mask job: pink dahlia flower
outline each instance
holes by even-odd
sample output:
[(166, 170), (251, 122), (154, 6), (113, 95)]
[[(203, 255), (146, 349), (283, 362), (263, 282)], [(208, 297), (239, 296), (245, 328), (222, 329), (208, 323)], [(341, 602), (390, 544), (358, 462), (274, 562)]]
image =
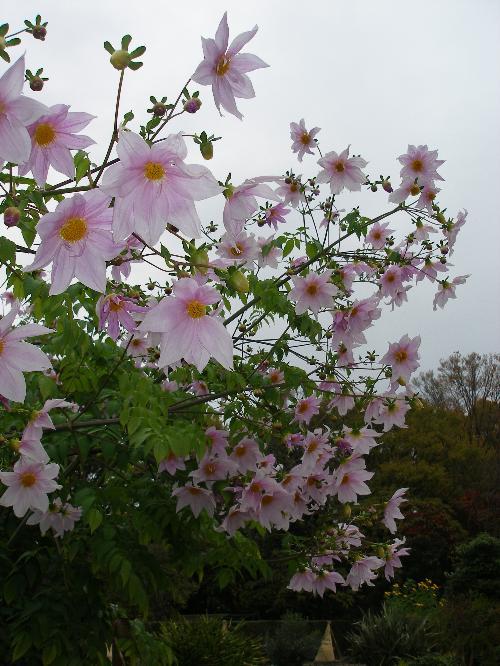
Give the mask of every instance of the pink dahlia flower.
[(75, 277), (87, 286), (99, 292), (104, 292), (106, 287), (106, 260), (113, 259), (122, 248), (113, 242), (111, 231), (112, 211), (109, 207), (111, 198), (98, 190), (92, 190), (81, 194), (77, 194), (57, 205), (56, 210), (43, 216), (37, 226), (41, 241), (32, 264), (24, 269), (25, 272), (41, 268), (52, 262), (51, 285), (49, 294), (53, 295), (63, 293)]
[(403, 519), (404, 517), (399, 508), (402, 503), (407, 501), (404, 495), (408, 490), (408, 488), (399, 488), (393, 495), (386, 504), (384, 511), (384, 517), (382, 522), (393, 535), (395, 533), (397, 528), (395, 519)]
[(436, 310), (438, 306), (442, 309), (445, 305), (449, 298), (456, 299), (456, 287), (460, 284), (464, 284), (469, 275), (455, 277), (451, 282), (446, 279), (439, 281), (438, 290), (434, 298), (433, 305), (433, 309)]
[(187, 485), (173, 490), (172, 495), (177, 498), (176, 512), (179, 512), (183, 508), (189, 506), (194, 516), (197, 518), (203, 509), (212, 517), (215, 509), (215, 500), (212, 492), (206, 489), (188, 484)]
[(166, 471), (173, 476), (177, 470), (184, 470), (186, 469), (184, 456), (177, 456), (171, 451), (166, 458), (160, 462), (158, 469), (159, 473)]
[(227, 232), (221, 237), (220, 242), (217, 246), (217, 253), (226, 264), (236, 264), (253, 268), (254, 259), (256, 260), (259, 252), (257, 243), (253, 234), (248, 235), (244, 230), (237, 232)]
[(215, 104), (219, 112), (221, 107), (241, 120), (243, 115), (238, 111), (235, 98), (243, 98), (248, 99), (256, 96), (251, 82), (246, 74), (256, 69), (269, 66), (258, 57), (251, 54), (240, 54), (241, 49), (256, 35), (258, 27), (237, 36), (228, 47), (229, 31), (227, 20), (227, 12), (225, 12), (220, 22), (214, 39), (202, 38), (202, 43), (204, 59), (197, 68), (191, 78), (201, 85), (211, 85)]
[(199, 285), (193, 278), (182, 278), (173, 285), (174, 296), (165, 298), (148, 312), (138, 330), (161, 333), (161, 355), (158, 362), (159, 367), (165, 367), (177, 362), (184, 358), (186, 362), (194, 364), (201, 373), (212, 356), (226, 369), (233, 369), (233, 348), (232, 339), (219, 317), (207, 314), (207, 307), (219, 301), (221, 296), (218, 291), (206, 285)]
[(309, 396), (298, 401), (295, 408), (295, 415), (293, 421), (302, 422), (308, 424), (313, 416), (318, 414), (322, 399), (314, 396)]
[(284, 204), (280, 202), (264, 211), (265, 219), (266, 223), (273, 226), (277, 231), (278, 227), (278, 223), (286, 223), (285, 216), (291, 212), (292, 209), (286, 208)]
[(357, 591), (361, 585), (365, 583), (369, 586), (373, 586), (372, 580), (376, 579), (377, 575), (373, 572), (385, 564), (384, 560), (374, 556), (368, 556), (356, 561), (353, 565), (346, 579), (346, 585), (350, 586), (352, 590)]
[(332, 571), (328, 571), (322, 570), (315, 578), (312, 583), (312, 593), (323, 598), (324, 592), (328, 589), (336, 593), (336, 585), (338, 584), (345, 585), (345, 580), (339, 573)]
[(97, 303), (96, 308), (99, 321), (99, 329), (103, 330), (107, 328), (108, 335), (114, 340), (118, 338), (120, 331), (120, 324), (130, 333), (136, 330), (137, 325), (130, 313), (141, 313), (146, 312), (146, 308), (138, 305), (134, 299), (116, 294), (108, 294), (110, 295), (100, 297)]
[(292, 281), (294, 286), (288, 294), (288, 300), (296, 300), (295, 310), (297, 314), (303, 314), (309, 307), (316, 315), (322, 308), (333, 307), (333, 298), (338, 292), (338, 288), (329, 282), (330, 278), (332, 274), (332, 270), (328, 269), (319, 274), (311, 272), (305, 277), (292, 276)]
[(357, 502), (357, 495), (369, 495), (371, 492), (365, 481), (371, 479), (374, 473), (366, 471), (364, 459), (360, 458), (354, 458), (339, 467), (336, 473), (336, 487), (338, 498), (341, 503), (350, 502)]
[(270, 180), (263, 177), (257, 177), (252, 179), (248, 179), (240, 185), (235, 187), (231, 185), (224, 190), (224, 195), (226, 198), (223, 214), (223, 222), (226, 230), (232, 233), (237, 233), (242, 230), (246, 222), (254, 213), (258, 208), (257, 197), (272, 201), (280, 202), (280, 197), (263, 181)]
[(43, 186), (46, 182), (50, 165), (57, 171), (72, 179), (75, 174), (75, 167), (71, 153), (71, 149), (83, 149), (95, 143), (89, 136), (79, 136), (75, 133), (84, 129), (95, 116), (86, 113), (76, 112), (69, 112), (69, 105), (58, 104), (49, 108), (47, 113), (41, 116), (27, 128), (31, 138), (31, 152), (28, 160), (19, 167), (19, 174), (24, 175), (31, 171), (38, 185)]
[(394, 577), (396, 568), (401, 568), (402, 566), (400, 559), (403, 556), (409, 556), (411, 548), (398, 548), (404, 544), (406, 540), (395, 539), (394, 543), (389, 545), (387, 553), (385, 557), (385, 565), (384, 570), (385, 578), (389, 580)]
[(343, 152), (339, 154), (333, 151), (326, 154), (317, 162), (323, 169), (317, 176), (317, 183), (329, 183), (332, 194), (338, 194), (345, 188), (351, 191), (359, 191), (362, 185), (366, 180), (365, 174), (360, 170), (368, 164), (362, 157), (349, 157), (349, 146)]
[(310, 569), (307, 568), (301, 571), (297, 571), (292, 577), (290, 581), (287, 589), (297, 592), (305, 591), (306, 592), (312, 592), (312, 586), (315, 579), (315, 575), (313, 573)]
[(390, 365), (392, 369), (392, 377), (396, 380), (400, 378), (407, 381), (409, 380), (411, 375), (419, 366), (419, 356), (418, 351), (421, 341), (420, 335), (410, 340), (409, 335), (404, 335), (399, 342), (389, 344), (388, 352), (380, 359), (382, 363)]
[(82, 508), (74, 506), (67, 502), (63, 503), (60, 498), (56, 498), (47, 511), (43, 512), (37, 509), (29, 517), (27, 521), (27, 525), (39, 525), (42, 536), (50, 529), (52, 529), (55, 537), (62, 537), (65, 532), (73, 530), (76, 522), (79, 520), (82, 514)]
[(19, 459), (15, 464), (12, 472), (0, 472), (0, 481), (8, 487), (0, 499), (0, 506), (12, 506), (16, 517), (23, 517), (28, 509), (37, 509), (43, 512), (47, 511), (49, 505), (48, 494), (61, 487), (54, 480), (59, 472), (59, 465), (53, 463), (46, 465), (42, 463), (35, 463), (27, 460)]
[(314, 154), (312, 149), (317, 145), (314, 138), (320, 130), (320, 127), (315, 127), (308, 131), (305, 126), (304, 119), (301, 119), (298, 124), (294, 122), (290, 123), (290, 134), (292, 141), (292, 151), (299, 154), (297, 156), (299, 161), (301, 162), (305, 153)]
[(150, 146), (137, 133), (121, 130), (116, 150), (121, 162), (107, 168), (100, 188), (116, 199), (113, 214), (113, 233), (116, 241), (122, 241), (135, 232), (149, 245), (156, 244), (164, 231), (167, 223), (171, 223), (190, 238), (198, 238), (201, 234), (201, 224), (194, 202), (215, 196), (223, 191), (209, 170), (204, 166), (184, 164), (188, 149), (181, 134), (172, 134), (160, 143)]
[(75, 403), (69, 402), (63, 399), (50, 399), (45, 402), (41, 410), (37, 411), (32, 414), (23, 434), (23, 438), (40, 438), (44, 429), (55, 429), (55, 427), (49, 413), (52, 409), (57, 409), (68, 408), (75, 411), (79, 408)]
[(26, 97), (21, 94), (25, 78), (25, 59), (23, 55), (0, 77), (0, 164), (6, 161), (18, 164), (22, 163), (30, 158), (31, 142), (27, 127), (47, 111), (47, 107), (39, 102)]
[(365, 243), (370, 244), (373, 249), (379, 250), (383, 248), (387, 240), (394, 231), (388, 227), (388, 223), (382, 224), (377, 222), (371, 226), (370, 230), (365, 239)]
[(28, 324), (12, 328), (12, 324), (19, 311), (19, 304), (11, 309), (7, 315), (0, 319), (0, 394), (9, 400), (24, 402), (26, 391), (26, 387), (23, 372), (44, 371), (51, 368), (51, 363), (47, 355), (35, 346), (23, 341), (25, 337), (32, 337), (53, 332), (50, 328), (35, 324)]
[(400, 174), (403, 181), (408, 180), (412, 182), (418, 179), (418, 185), (424, 185), (433, 184), (433, 180), (445, 180), (438, 174), (437, 170), (444, 162), (444, 160), (437, 160), (438, 150), (429, 151), (427, 145), (413, 146), (415, 145), (408, 145), (407, 153), (400, 156), (397, 160), (403, 165)]

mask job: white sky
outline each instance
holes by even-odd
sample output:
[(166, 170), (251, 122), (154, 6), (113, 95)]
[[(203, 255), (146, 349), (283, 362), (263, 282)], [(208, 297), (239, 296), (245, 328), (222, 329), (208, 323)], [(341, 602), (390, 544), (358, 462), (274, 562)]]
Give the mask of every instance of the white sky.
[[(348, 144), (370, 162), (366, 170), (371, 176), (390, 175), (396, 185), (400, 166), (395, 157), (406, 151), (408, 142), (439, 149), (439, 157), (446, 160), (440, 171), (445, 179), (439, 201), (454, 215), (459, 208), (469, 209), (468, 223), (458, 239), (450, 276), (472, 273), (468, 283), (458, 288), (458, 299), (448, 303), (444, 311), (432, 312), (433, 285), (411, 289), (407, 306), (386, 314), (370, 332), (369, 346), (384, 353), (387, 342), (397, 340), (403, 333), (422, 334), (422, 368), (436, 367), (439, 359), (459, 349), (462, 353), (499, 351), (500, 334), (499, 279), (500, 99), (500, 0), (319, 0), (309, 4), (293, 0), (282, 1), (186, 0), (182, 2), (114, 0), (83, 2), (24, 0), (9, 6), (4, 17), (15, 31), (39, 12), (49, 22), (46, 42), (38, 42), (27, 36), (11, 55), (27, 50), (27, 67), (33, 71), (42, 66), (50, 81), (36, 98), (47, 104), (69, 103), (74, 111), (87, 111), (97, 116), (86, 131), (99, 144), (91, 154), (96, 161), (104, 152), (111, 129), (118, 74), (110, 65), (102, 44), (107, 39), (117, 48), (122, 34), (132, 34), (132, 46), (147, 45), (143, 68), (137, 72), (127, 71), (122, 109), (136, 112), (132, 130), (145, 118), (150, 96), (174, 98), (202, 58), (200, 35), (212, 38), (224, 10), (228, 10), (230, 38), (258, 24), (260, 32), (244, 50), (255, 53), (272, 66), (251, 74), (257, 97), (238, 102), (245, 117), (242, 123), (232, 116), (218, 117), (208, 87), (198, 87), (204, 104), (200, 113), (173, 121), (171, 131), (206, 132), (224, 136), (215, 146), (215, 156), (209, 166), (220, 181), (231, 171), (236, 184), (248, 177), (280, 173), (290, 167), (309, 176), (318, 172), (314, 157), (305, 158), (302, 168), (290, 151), (289, 123), (304, 117), (307, 125), (323, 128), (318, 137), (323, 151), (344, 149)], [(344, 194), (337, 204), (348, 209), (361, 202), (363, 212), (371, 216), (388, 209), (385, 193), (373, 195)], [(221, 214), (222, 202), (201, 211), (213, 217)], [(194, 146), (189, 161), (202, 162)]]

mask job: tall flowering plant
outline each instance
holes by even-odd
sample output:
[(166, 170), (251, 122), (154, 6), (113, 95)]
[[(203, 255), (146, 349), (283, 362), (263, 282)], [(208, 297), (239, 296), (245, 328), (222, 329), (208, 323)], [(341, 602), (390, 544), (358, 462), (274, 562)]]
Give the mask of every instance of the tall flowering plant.
[[(437, 200), (440, 165), (437, 150), (411, 145), (400, 157), (400, 181), (393, 187), (390, 176), (370, 177), (367, 161), (348, 146), (320, 146), (320, 128), (307, 129), (304, 118), (290, 124), (291, 147), (307, 176), (292, 168), (282, 175), (250, 176), (240, 184), (200, 163), (211, 158), (217, 136), (181, 133), (176, 118), (202, 112), (202, 97), (192, 85), (211, 86), (216, 107), (241, 119), (237, 102), (255, 96), (249, 73), (268, 65), (244, 49), (257, 33), (257, 27), (230, 40), (226, 13), (212, 38), (202, 40), (203, 60), (174, 101), (151, 97), (150, 119), (136, 125), (132, 112), (121, 116), (121, 95), (146, 48), (130, 49), (131, 36), (124, 36), (119, 50), (105, 43), (118, 77), (113, 129), (104, 161), (96, 165), (85, 149), (93, 144), (90, 115), (61, 104), (49, 107), (23, 93), (25, 66), (22, 54), (0, 76), (0, 180), (5, 232), (0, 241), (4, 310), (0, 323), (1, 470), (0, 525), (4, 538), (2, 581), (6, 615), (16, 628), (3, 639), (14, 658), (41, 653), (44, 663), (66, 663), (84, 657), (99, 662), (117, 636), (117, 618), (135, 607), (146, 614), (159, 590), (172, 594), (174, 584), (164, 561), (187, 579), (215, 564), (221, 586), (230, 583), (241, 569), (257, 577), (267, 572), (253, 536), (282, 531), (287, 559), (296, 566), (288, 587), (322, 596), (344, 586), (356, 590), (383, 575), (390, 580), (408, 550), (396, 535), (407, 488), (396, 488), (383, 504), (370, 503), (370, 452), (392, 427), (405, 428), (405, 413), (418, 402), (410, 380), (419, 366), (420, 337), (406, 335), (378, 351), (368, 351), (370, 330), (381, 317), (383, 306), (405, 307), (411, 288), (426, 280), (436, 284), (434, 307), (443, 307), (467, 276), (448, 276), (448, 258), (468, 212), (451, 217)], [(364, 189), (379, 194), (381, 214), (367, 218), (348, 197)], [(42, 608), (55, 603), (59, 609), (48, 636)], [(205, 222), (198, 201), (212, 199), (216, 222)], [(305, 534), (300, 525), (315, 513), (323, 517)], [(39, 16), (25, 31), (47, 34)], [(44, 79), (28, 74), (31, 90), (41, 90)], [(380, 522), (385, 538), (370, 534), (374, 518)], [(198, 158), (187, 156), (192, 145), (200, 147)], [(25, 605), (25, 597), (41, 599), (38, 606)], [(0, 45), (16, 46), (6, 35)]]

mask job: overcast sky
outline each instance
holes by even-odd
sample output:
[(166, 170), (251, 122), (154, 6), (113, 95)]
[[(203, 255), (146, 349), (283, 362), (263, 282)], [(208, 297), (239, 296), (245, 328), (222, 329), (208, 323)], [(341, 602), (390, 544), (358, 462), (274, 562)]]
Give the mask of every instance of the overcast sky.
[[(9, 4), (5, 17), (13, 30), (40, 11), (49, 24), (45, 43), (26, 37), (27, 65), (32, 71), (42, 66), (50, 80), (38, 98), (46, 104), (63, 103), (98, 116), (86, 130), (99, 144), (91, 154), (96, 160), (103, 154), (111, 129), (118, 74), (110, 65), (102, 44), (107, 39), (116, 47), (125, 32), (133, 36), (132, 46), (147, 45), (143, 69), (126, 74), (122, 109), (136, 112), (133, 130), (145, 116), (149, 95), (175, 97), (202, 58), (200, 35), (212, 37), (223, 13), (227, 8), (231, 38), (258, 23), (259, 33), (245, 49), (262, 57), (271, 67), (251, 73), (257, 98), (238, 102), (245, 120), (218, 116), (208, 87), (199, 87), (204, 106), (196, 116), (182, 116), (170, 131), (207, 132), (222, 136), (209, 167), (220, 181), (231, 171), (235, 184), (249, 177), (282, 173), (291, 166), (308, 176), (317, 174), (316, 158), (306, 157), (301, 167), (290, 151), (289, 123), (304, 117), (308, 126), (322, 127), (319, 139), (323, 152), (350, 147), (370, 162), (366, 170), (371, 175), (388, 174), (397, 184), (400, 164), (395, 160), (412, 143), (439, 149), (439, 157), (446, 160), (440, 171), (445, 179), (438, 201), (454, 216), (461, 207), (469, 210), (468, 222), (458, 239), (450, 276), (472, 273), (468, 283), (457, 289), (458, 298), (436, 313), (431, 310), (435, 286), (428, 285), (410, 290), (407, 306), (386, 314), (371, 331), (370, 346), (384, 352), (387, 342), (397, 340), (403, 333), (422, 334), (422, 368), (430, 368), (454, 351), (499, 352), (500, 328), (500, 234), (498, 194), (500, 186), (500, 0), (323, 0), (312, 3), (286, 1), (186, 0), (182, 2), (114, 0), (83, 2), (25, 0)], [(342, 194), (337, 204), (348, 209), (361, 202), (364, 214), (374, 215), (388, 209), (387, 196), (382, 192), (375, 195)], [(215, 217), (222, 209), (222, 202), (204, 212)], [(189, 161), (201, 161), (194, 146)]]

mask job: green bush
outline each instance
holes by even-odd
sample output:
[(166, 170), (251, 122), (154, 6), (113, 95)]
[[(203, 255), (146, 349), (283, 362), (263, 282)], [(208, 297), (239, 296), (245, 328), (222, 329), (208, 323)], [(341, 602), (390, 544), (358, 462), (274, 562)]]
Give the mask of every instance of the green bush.
[(266, 639), (266, 652), (274, 666), (301, 666), (305, 661), (313, 659), (320, 643), (321, 637), (321, 632), (316, 630), (312, 631), (302, 616), (298, 613), (288, 612), (283, 616), (282, 621), (274, 634)]
[(428, 654), (416, 659), (399, 661), (397, 666), (460, 666), (460, 662), (452, 655), (448, 655)]
[(412, 613), (405, 613), (403, 609), (397, 607), (383, 606), (382, 612), (375, 614), (368, 611), (356, 625), (356, 629), (347, 636), (349, 651), (351, 657), (370, 666), (383, 666), (396, 664), (400, 661), (418, 658), (432, 651), (436, 643), (436, 636), (427, 617), (420, 617)]
[(163, 627), (163, 635), (176, 657), (178, 666), (259, 666), (267, 663), (259, 640), (248, 636), (243, 632), (241, 623), (235, 626), (218, 619), (206, 616), (196, 620), (190, 621), (183, 619), (169, 621)]

